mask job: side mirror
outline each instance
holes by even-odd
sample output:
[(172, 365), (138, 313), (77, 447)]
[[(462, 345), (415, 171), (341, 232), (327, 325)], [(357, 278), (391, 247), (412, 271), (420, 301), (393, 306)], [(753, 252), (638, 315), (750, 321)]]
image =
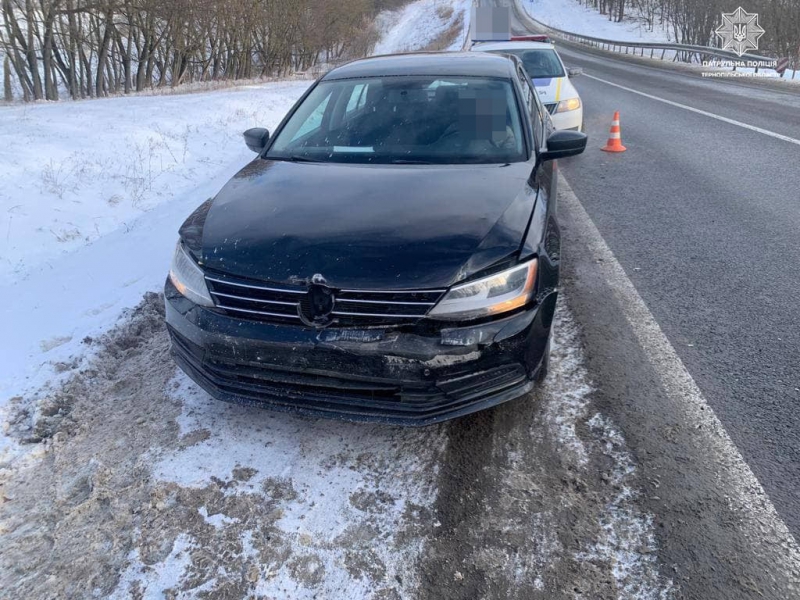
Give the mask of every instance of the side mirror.
[(252, 152), (260, 153), (266, 146), (270, 135), (268, 130), (264, 128), (252, 128), (245, 131), (243, 135), (247, 146)]
[(570, 68), (567, 68), (567, 74), (569, 78), (572, 78), (583, 74), (583, 69), (579, 67), (574, 67)]
[(541, 162), (557, 159), (577, 155), (584, 151), (587, 143), (588, 137), (586, 134), (572, 130), (557, 130), (550, 135), (546, 140), (547, 148), (538, 155)]

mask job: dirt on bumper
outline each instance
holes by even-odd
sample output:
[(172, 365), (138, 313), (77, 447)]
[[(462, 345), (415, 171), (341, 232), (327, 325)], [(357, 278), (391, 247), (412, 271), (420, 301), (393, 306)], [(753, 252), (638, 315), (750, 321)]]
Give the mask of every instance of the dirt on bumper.
[(446, 329), (432, 335), (376, 329), (312, 329), (259, 323), (250, 323), (197, 307), (166, 286), (166, 313), (174, 357), (181, 368), (212, 396), (222, 400), (293, 412), (362, 421), (379, 421), (421, 426), (466, 414), (518, 397), (530, 390), (545, 351), (556, 298), (555, 292), (534, 307), (510, 317), (478, 326)]

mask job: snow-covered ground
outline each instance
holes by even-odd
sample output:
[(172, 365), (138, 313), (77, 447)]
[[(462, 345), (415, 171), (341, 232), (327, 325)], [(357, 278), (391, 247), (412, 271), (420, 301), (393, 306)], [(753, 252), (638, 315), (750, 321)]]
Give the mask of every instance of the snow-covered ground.
[(230, 90), (174, 96), (155, 96), (13, 106), (0, 109), (0, 275), (0, 295), (14, 302), (4, 302), (0, 311), (4, 361), (0, 361), (0, 404), (32, 387), (38, 387), (65, 367), (61, 364), (84, 352), (83, 338), (96, 335), (115, 323), (123, 309), (136, 305), (144, 292), (158, 289), (163, 282), (180, 224), (195, 207), (211, 196), (253, 156), (242, 140), (241, 131), (258, 124), (273, 129), (310, 82), (296, 81), (238, 87)]
[(469, 28), (472, 0), (417, 0), (396, 11), (387, 11), (379, 15), (379, 27), (383, 33), (381, 41), (375, 47), (374, 54), (386, 54), (427, 49), (438, 37), (450, 32), (455, 34), (451, 41), (437, 50), (458, 50), (462, 47)]
[[(177, 376), (172, 393), (183, 406), (178, 422), (182, 438), (201, 435), (197, 442), (168, 451), (153, 466), (155, 480), (202, 495), (216, 478), (235, 484), (221, 489), (221, 498), (208, 497), (197, 510), (213, 537), (231, 535), (242, 545), (242, 560), (253, 563), (253, 589), (259, 597), (303, 599), (324, 598), (380, 598), (380, 590), (397, 589), (404, 597), (419, 585), (415, 562), (421, 551), (421, 541), (412, 531), (414, 527), (431, 528), (420, 509), (433, 505), (435, 492), (432, 464), (441, 457), (445, 441), (442, 431), (431, 428), (415, 430), (309, 420), (265, 413), (261, 409), (230, 406), (212, 399), (181, 373)], [(164, 589), (177, 587), (188, 578), (194, 558), (210, 540), (182, 533), (169, 556), (156, 565), (142, 560), (141, 551), (134, 551), (114, 595), (125, 599), (138, 583), (148, 596), (158, 596)], [(231, 508), (244, 500), (267, 508), (272, 517), (269, 547), (274, 561), (264, 560), (258, 555), (264, 551), (263, 524)], [(203, 585), (218, 585), (226, 573), (204, 572)], [(373, 534), (380, 537), (382, 544), (374, 544)], [(280, 560), (280, 555), (294, 555), (290, 560)]]
[(257, 124), (275, 125), (308, 82), (295, 82), (246, 86), (213, 93), (155, 99), (150, 97), (113, 98), (93, 101), (19, 105), (0, 110), (0, 219), (0, 282), (7, 283), (23, 279), (39, 268), (122, 227), (130, 227), (137, 218), (162, 204), (185, 194), (232, 159), (244, 160), (248, 155), (240, 132)]
[(662, 28), (657, 23), (651, 32), (644, 21), (627, 19), (621, 23), (609, 21), (607, 15), (601, 15), (597, 10), (585, 6), (577, 0), (520, 0), (520, 3), (533, 18), (549, 26), (574, 33), (603, 38), (624, 41), (653, 42), (674, 41), (670, 31), (667, 27)]

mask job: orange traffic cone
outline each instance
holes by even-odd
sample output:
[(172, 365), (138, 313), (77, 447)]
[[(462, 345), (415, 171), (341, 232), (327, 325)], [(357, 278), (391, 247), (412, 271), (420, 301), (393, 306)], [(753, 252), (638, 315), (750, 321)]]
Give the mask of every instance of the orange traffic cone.
[(609, 152), (624, 152), (627, 148), (621, 144), (620, 120), (619, 111), (616, 110), (610, 130), (610, 134), (607, 143), (601, 150)]

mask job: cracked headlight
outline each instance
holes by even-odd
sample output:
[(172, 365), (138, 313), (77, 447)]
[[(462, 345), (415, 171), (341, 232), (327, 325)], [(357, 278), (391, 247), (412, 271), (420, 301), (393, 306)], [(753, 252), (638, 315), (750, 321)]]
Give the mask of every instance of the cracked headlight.
[(537, 270), (537, 260), (533, 259), (502, 272), (471, 282), (455, 286), (448, 291), (443, 298), (428, 314), (429, 318), (444, 320), (469, 320), (498, 314), (516, 309), (527, 304), (534, 292)]
[(168, 278), (181, 294), (196, 304), (203, 306), (214, 306), (214, 303), (208, 291), (205, 281), (203, 271), (185, 250), (180, 240), (176, 246)]

